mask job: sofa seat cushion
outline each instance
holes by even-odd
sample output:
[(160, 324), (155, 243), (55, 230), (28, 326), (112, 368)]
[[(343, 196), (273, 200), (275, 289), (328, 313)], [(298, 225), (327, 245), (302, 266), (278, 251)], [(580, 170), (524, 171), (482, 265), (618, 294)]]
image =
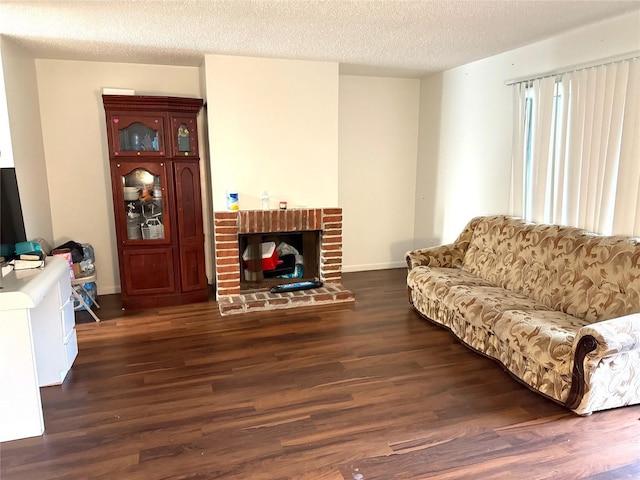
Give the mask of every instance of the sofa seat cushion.
[(459, 285), (482, 285), (491, 286), (489, 282), (478, 277), (460, 268), (436, 268), (421, 266), (413, 269), (409, 272), (407, 280), (409, 287), (418, 289), (422, 293), (432, 298), (441, 298), (452, 286)]
[(549, 310), (548, 307), (522, 294), (506, 290), (500, 287), (481, 285), (454, 285), (441, 297), (445, 305), (457, 315), (463, 318), (472, 325), (492, 330), (497, 317), (505, 311), (518, 309), (525, 310)]
[(493, 332), (503, 344), (544, 368), (552, 370), (561, 375), (569, 377), (571, 374), (573, 353), (573, 344), (576, 334), (581, 327), (588, 325), (589, 321), (556, 311), (549, 311), (518, 309), (504, 311), (496, 318), (493, 324)]
[(417, 309), (432, 320), (447, 327), (452, 328), (452, 323), (455, 317), (454, 313), (445, 307), (441, 300), (451, 287), (457, 285), (488, 285), (487, 281), (480, 278), (460, 268), (450, 268), (422, 266), (418, 266), (411, 269), (407, 277), (407, 284), (412, 292), (412, 302)]

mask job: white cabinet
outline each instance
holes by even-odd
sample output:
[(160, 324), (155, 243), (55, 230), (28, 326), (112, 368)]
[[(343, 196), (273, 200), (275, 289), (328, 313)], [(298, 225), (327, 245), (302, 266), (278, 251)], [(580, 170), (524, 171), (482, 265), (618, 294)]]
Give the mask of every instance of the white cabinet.
[(73, 304), (70, 299), (71, 289), (68, 263), (60, 257), (49, 257), (44, 269), (16, 271), (11, 272), (0, 280), (0, 379), (3, 389), (0, 399), (0, 441), (5, 441), (39, 435), (44, 432), (44, 426), (39, 387), (58, 384), (63, 382), (78, 353)]

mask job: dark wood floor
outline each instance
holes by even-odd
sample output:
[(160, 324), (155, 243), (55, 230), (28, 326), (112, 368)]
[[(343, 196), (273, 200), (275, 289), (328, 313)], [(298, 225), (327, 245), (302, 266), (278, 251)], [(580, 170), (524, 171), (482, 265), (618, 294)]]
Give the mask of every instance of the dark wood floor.
[(85, 311), (78, 315), (79, 356), (63, 386), (42, 388), (46, 430), (44, 436), (0, 444), (0, 479), (269, 479), (347, 480), (434, 479), (607, 479), (640, 478), (640, 407), (630, 407), (579, 417), (519, 385), (496, 364), (461, 345), (449, 333), (420, 318), (407, 304), (404, 269), (344, 274), (344, 285), (357, 295), (353, 308), (260, 313), (221, 317), (214, 302), (140, 312), (121, 312), (115, 296), (102, 296), (101, 324), (93, 323)]

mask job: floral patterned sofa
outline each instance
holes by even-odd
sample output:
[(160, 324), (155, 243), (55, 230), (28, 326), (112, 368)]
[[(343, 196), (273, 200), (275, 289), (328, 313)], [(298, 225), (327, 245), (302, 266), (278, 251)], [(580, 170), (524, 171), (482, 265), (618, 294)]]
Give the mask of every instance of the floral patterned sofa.
[(407, 252), (409, 302), (421, 315), (447, 328), (466, 345), (499, 362), (516, 378), (532, 389), (583, 415), (606, 409), (640, 403), (640, 239), (600, 236), (575, 228), (530, 223), (508, 216), (475, 217), (452, 244)]

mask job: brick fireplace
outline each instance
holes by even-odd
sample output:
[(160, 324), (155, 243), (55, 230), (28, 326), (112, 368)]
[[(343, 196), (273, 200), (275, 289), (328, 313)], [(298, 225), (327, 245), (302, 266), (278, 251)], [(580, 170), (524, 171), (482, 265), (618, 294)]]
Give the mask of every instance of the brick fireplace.
[[(221, 315), (253, 311), (354, 302), (355, 296), (341, 284), (342, 261), (342, 208), (320, 208), (319, 209), (259, 210), (214, 213), (216, 290)], [(322, 288), (292, 292), (273, 294), (266, 288), (249, 291), (241, 291), (241, 271), (239, 235), (263, 233), (267, 234), (307, 232), (308, 231), (319, 231), (319, 277), (324, 284)]]

